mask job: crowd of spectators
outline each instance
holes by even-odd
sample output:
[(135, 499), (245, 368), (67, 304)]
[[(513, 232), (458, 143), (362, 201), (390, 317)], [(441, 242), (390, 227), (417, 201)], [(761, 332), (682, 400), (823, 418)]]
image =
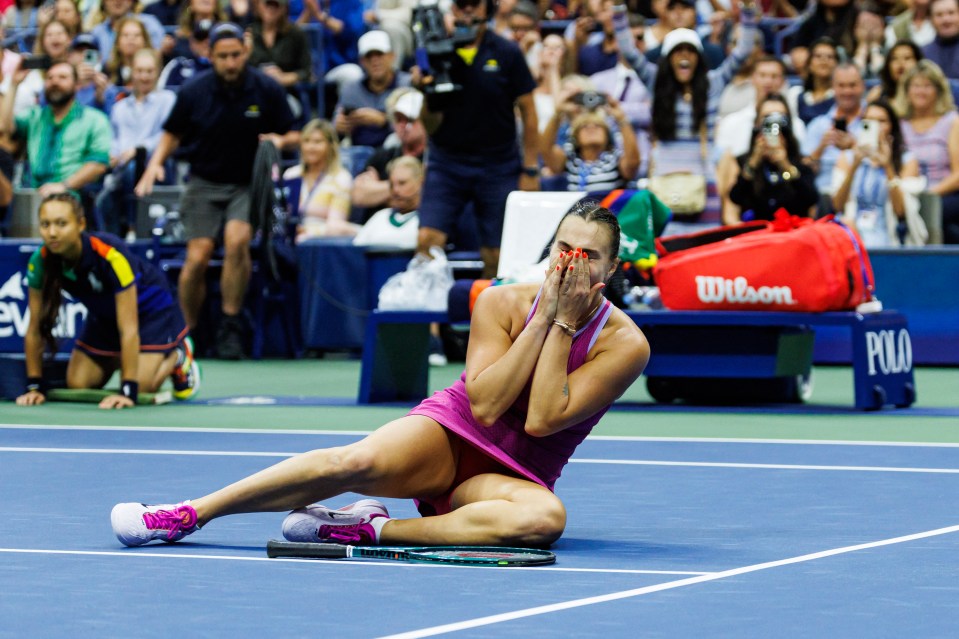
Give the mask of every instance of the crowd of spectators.
[[(495, 274), (505, 198), (513, 189), (606, 192), (616, 188), (649, 188), (666, 201), (659, 178), (685, 174), (705, 182), (701, 208), (673, 215), (667, 234), (770, 217), (780, 206), (798, 216), (840, 215), (859, 229), (868, 246), (922, 245), (934, 236), (959, 244), (959, 120), (953, 96), (959, 91), (959, 0), (767, 0), (743, 5), (733, 0), (654, 0), (615, 6), (612, 0), (533, 2), (529, 0), (445, 0), (438, 5), (457, 44), (447, 60), (448, 85), (417, 64), (413, 0), (154, 0), (101, 0), (97, 2), (0, 0), (4, 41), (0, 111), (0, 205), (12, 187), (79, 191), (90, 216), (108, 230), (132, 238), (136, 233), (135, 190), (184, 91), (196, 102), (204, 101), (187, 87), (212, 74), (211, 33), (225, 21), (242, 29), (244, 63), (283, 93), (300, 136), (283, 154), (295, 241), (324, 236), (355, 237), (369, 220), (402, 222), (404, 246), (414, 232), (420, 252), (434, 245), (480, 251), (487, 275)], [(153, 173), (169, 184), (210, 177), (187, 167)], [(164, 165), (189, 159), (189, 150), (169, 148)], [(198, 125), (179, 115), (176, 133)], [(244, 117), (260, 117), (253, 103)]]

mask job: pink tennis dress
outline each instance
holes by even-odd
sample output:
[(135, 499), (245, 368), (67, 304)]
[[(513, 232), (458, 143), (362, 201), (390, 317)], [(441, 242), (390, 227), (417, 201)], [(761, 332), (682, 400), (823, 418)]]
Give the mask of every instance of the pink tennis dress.
[[(431, 418), (518, 474), (551, 490), (573, 452), (608, 410), (609, 404), (581, 422), (552, 435), (544, 437), (532, 437), (524, 431), (531, 384), (531, 379), (515, 402), (493, 425), (486, 427), (477, 422), (472, 415), (466, 389), (464, 373), (452, 386), (435, 394), (410, 411), (409, 415), (423, 415)], [(586, 325), (574, 335), (567, 366), (567, 373), (571, 373), (582, 365), (612, 312), (612, 304), (607, 299)], [(535, 311), (539, 297), (537, 296), (526, 320), (527, 325)]]

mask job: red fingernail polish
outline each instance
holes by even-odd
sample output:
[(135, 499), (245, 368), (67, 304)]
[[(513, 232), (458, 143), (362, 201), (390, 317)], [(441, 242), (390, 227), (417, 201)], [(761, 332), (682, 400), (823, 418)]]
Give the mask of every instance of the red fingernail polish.
[(560, 271), (561, 268), (558, 264), (556, 267), (556, 271)]
[(568, 270), (571, 271), (573, 271), (574, 268), (573, 265), (570, 265)]

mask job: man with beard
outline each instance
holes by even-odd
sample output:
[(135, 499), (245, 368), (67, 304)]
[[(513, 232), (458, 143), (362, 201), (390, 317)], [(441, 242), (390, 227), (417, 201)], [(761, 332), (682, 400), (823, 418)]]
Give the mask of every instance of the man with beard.
[(150, 193), (155, 182), (165, 177), (164, 163), (178, 148), (190, 165), (190, 176), (180, 204), (187, 238), (187, 254), (177, 283), (181, 309), (190, 329), (196, 328), (206, 293), (206, 271), (221, 236), (224, 254), (221, 278), (222, 314), (216, 338), (217, 355), (223, 359), (239, 359), (244, 356), (242, 338), (244, 326), (240, 315), (252, 267), (249, 247), (252, 235), (250, 220), (250, 187), (255, 156), (260, 139), (270, 139), (278, 148), (298, 144), (299, 133), (291, 130), (294, 120), (283, 88), (274, 80), (247, 64), (249, 53), (242, 30), (231, 22), (215, 26), (210, 35), (212, 69), (199, 73), (181, 87), (169, 117), (164, 124), (160, 140), (135, 190), (140, 197)]
[[(0, 112), (0, 124), (5, 132), (26, 141), (27, 157), (30, 169), (30, 179), (27, 185), (38, 190), (42, 197), (70, 190), (80, 192), (90, 185), (97, 183), (109, 167), (109, 156), (112, 140), (112, 131), (107, 117), (98, 110), (83, 106), (75, 100), (78, 80), (76, 69), (67, 62), (54, 63), (47, 72), (44, 84), (45, 106), (34, 106), (14, 118), (13, 109), (16, 91), (29, 72), (20, 67), (13, 73), (11, 90), (4, 95)], [(89, 199), (84, 197), (86, 206), (90, 204)]]

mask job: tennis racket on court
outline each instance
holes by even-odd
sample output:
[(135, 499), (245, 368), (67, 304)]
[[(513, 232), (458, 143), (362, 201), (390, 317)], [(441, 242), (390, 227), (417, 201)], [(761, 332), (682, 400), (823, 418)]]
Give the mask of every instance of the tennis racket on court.
[(358, 558), (403, 561), (418, 563), (433, 563), (500, 567), (548, 565), (555, 563), (556, 557), (551, 551), (534, 549), (482, 546), (391, 547), (361, 547), (329, 543), (312, 543), (269, 540), (267, 546), (267, 554), (269, 558), (286, 557), (326, 559), (353, 559)]
[[(88, 403), (98, 403), (110, 395), (118, 394), (119, 390), (93, 389), (74, 389), (60, 388), (46, 390), (46, 398), (51, 401)], [(153, 405), (166, 404), (172, 402), (172, 393), (168, 390), (152, 393), (144, 392), (138, 394), (137, 405)]]

